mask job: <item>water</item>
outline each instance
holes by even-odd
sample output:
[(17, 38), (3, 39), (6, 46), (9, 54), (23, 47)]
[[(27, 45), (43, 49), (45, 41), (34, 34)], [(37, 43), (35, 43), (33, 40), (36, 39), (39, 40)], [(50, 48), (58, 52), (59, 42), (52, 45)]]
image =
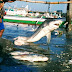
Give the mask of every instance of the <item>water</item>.
[[(0, 55), (1, 55), (2, 58), (3, 56), (3, 60), (0, 64), (0, 72), (72, 72), (72, 63), (69, 63), (69, 62), (72, 58), (72, 39), (69, 34), (68, 36), (65, 31), (63, 30), (65, 29), (58, 29), (58, 31), (59, 31), (64, 34), (55, 35), (54, 31), (53, 33), (52, 31), (51, 41), (49, 45), (46, 44), (46, 37), (44, 37), (38, 41), (33, 43), (30, 43), (30, 45), (20, 46), (14, 46), (13, 43), (14, 40), (12, 39), (19, 36), (23, 36), (25, 37), (30, 36), (35, 32), (32, 30), (32, 26), (30, 25), (31, 26), (21, 24), (13, 23), (9, 23), (5, 22), (4, 25), (5, 23), (5, 30), (2, 38), (6, 38), (1, 40), (0, 39), (2, 46), (3, 44), (3, 51)], [(46, 56), (50, 59), (46, 62), (35, 62), (19, 61), (12, 58), (11, 57), (9, 54), (11, 51), (26, 51), (33, 52), (37, 54), (41, 54)]]

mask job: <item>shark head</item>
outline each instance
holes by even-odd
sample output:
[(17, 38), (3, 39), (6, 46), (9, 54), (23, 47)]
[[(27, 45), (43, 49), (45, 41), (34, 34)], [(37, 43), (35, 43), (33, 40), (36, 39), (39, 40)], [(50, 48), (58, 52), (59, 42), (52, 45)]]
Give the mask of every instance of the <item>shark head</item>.
[(56, 30), (54, 29), (60, 28), (58, 27), (62, 24), (62, 20), (57, 20), (53, 21), (49, 22), (49, 23), (48, 27), (49, 31), (46, 36), (47, 38), (47, 42), (49, 45), (51, 38), (51, 31)]
[(58, 27), (62, 24), (62, 20), (54, 20), (56, 21), (52, 21), (49, 23), (49, 27), (50, 31), (52, 31), (58, 28), (60, 28)]

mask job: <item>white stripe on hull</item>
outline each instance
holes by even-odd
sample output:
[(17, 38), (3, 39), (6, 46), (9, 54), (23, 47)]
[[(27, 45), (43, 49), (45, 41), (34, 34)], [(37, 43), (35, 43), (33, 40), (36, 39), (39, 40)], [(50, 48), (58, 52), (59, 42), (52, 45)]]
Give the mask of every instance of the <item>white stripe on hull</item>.
[(46, 20), (47, 19), (35, 18), (21, 17), (11, 16), (4, 16), (4, 19), (9, 19), (16, 20), (20, 20), (31, 21), (41, 21), (42, 22)]

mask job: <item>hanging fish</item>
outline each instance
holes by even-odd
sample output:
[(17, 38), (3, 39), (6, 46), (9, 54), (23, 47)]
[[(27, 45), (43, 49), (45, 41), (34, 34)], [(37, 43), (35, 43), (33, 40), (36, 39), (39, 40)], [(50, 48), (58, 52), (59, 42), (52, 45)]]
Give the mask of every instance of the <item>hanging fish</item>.
[(18, 37), (13, 39), (15, 40), (14, 43), (16, 45), (21, 45), (26, 44), (30, 42), (35, 42), (39, 40), (43, 37), (46, 36), (47, 38), (47, 42), (49, 45), (51, 38), (51, 31), (56, 30), (54, 29), (60, 28), (58, 27), (62, 24), (62, 20), (59, 20), (49, 19), (45, 21), (44, 20), (43, 24), (40, 25), (35, 32), (31, 37)]

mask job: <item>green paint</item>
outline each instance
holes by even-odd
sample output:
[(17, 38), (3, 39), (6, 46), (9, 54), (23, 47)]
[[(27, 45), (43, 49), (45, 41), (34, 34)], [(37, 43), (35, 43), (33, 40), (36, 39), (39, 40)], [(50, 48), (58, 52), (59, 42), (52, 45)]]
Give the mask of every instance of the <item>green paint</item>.
[[(17, 20), (5, 19), (2, 20), (5, 22), (12, 22), (19, 23), (30, 24), (36, 24), (36, 21), (29, 21)], [(37, 24), (39, 25), (43, 23), (44, 22), (38, 22)]]
[(64, 25), (66, 21), (62, 22), (62, 24), (58, 27), (63, 27), (63, 25)]
[[(31, 24), (36, 24), (36, 21), (30, 21), (18, 20), (7, 19), (3, 19), (4, 22), (11, 22), (18, 23)], [(65, 23), (67, 21), (62, 22), (62, 24), (58, 27), (62, 27)], [(44, 22), (39, 22), (41, 21), (37, 22), (37, 25), (40, 25)], [(71, 23), (72, 25), (72, 22)]]
[(71, 23), (72, 25), (72, 22)]

